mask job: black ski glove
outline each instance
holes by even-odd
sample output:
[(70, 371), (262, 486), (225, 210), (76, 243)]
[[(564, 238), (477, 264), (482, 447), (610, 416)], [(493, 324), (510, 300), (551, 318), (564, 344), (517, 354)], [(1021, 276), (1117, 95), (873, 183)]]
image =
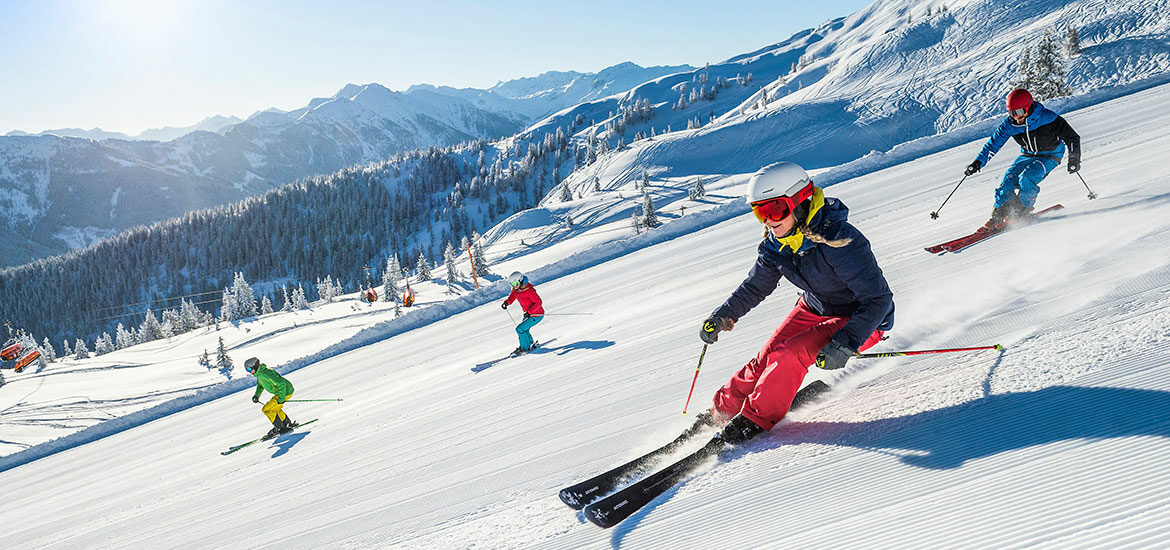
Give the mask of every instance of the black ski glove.
[(508, 303), (506, 302), (502, 302), (501, 304), (501, 308), (506, 310), (508, 306)]
[(703, 322), (700, 332), (700, 338), (706, 344), (714, 344), (718, 339), (717, 333), (724, 330), (731, 330), (734, 325), (734, 321), (728, 318), (712, 316)]
[(259, 396), (257, 395), (253, 395), (252, 398), (252, 402), (255, 403), (259, 403)]
[(525, 312), (523, 316), (523, 319), (527, 320), (528, 319), (531, 317), (531, 314), (527, 312)]
[(1067, 169), (1068, 173), (1072, 174), (1078, 172), (1080, 168), (1080, 160), (1079, 156), (1070, 156), (1068, 160)]
[(829, 341), (819, 352), (816, 358), (816, 365), (820, 368), (827, 370), (836, 370), (844, 367), (849, 359), (857, 353), (857, 352), (839, 344), (835, 341)]
[(976, 173), (980, 170), (982, 166), (982, 161), (976, 160), (969, 164), (966, 168), (964, 173), (966, 176), (970, 176)]

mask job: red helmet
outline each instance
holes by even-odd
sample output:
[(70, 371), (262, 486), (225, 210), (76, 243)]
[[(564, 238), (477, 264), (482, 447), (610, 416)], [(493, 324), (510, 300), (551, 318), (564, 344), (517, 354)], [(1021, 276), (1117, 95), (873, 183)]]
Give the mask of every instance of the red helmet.
[(1024, 110), (1025, 112), (1031, 108), (1033, 101), (1032, 96), (1028, 90), (1021, 88), (1013, 89), (1007, 96), (1006, 101), (1006, 106), (1008, 111)]

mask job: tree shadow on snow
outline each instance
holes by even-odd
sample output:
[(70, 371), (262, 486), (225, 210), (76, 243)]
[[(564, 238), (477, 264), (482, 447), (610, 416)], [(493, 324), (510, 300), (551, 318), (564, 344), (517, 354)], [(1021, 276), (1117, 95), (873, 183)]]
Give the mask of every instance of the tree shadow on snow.
[(273, 447), (278, 447), (272, 456), (272, 458), (277, 458), (287, 453), (295, 445), (311, 433), (311, 430), (302, 432), (295, 432), (281, 436), (274, 440)]
[(1170, 392), (1123, 388), (1054, 386), (1033, 392), (992, 395), (959, 405), (898, 417), (861, 422), (801, 422), (780, 427), (775, 437), (783, 443), (817, 443), (849, 446), (892, 454), (906, 464), (931, 469), (952, 469), (961, 467), (968, 461), (1020, 449), (1073, 439), (1090, 440), (1137, 436), (1170, 437)]

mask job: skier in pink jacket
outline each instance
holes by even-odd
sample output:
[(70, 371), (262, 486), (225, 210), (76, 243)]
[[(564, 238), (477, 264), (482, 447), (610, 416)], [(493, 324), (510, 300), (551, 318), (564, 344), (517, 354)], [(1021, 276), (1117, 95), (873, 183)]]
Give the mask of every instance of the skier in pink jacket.
[(509, 281), (512, 287), (512, 291), (508, 297), (501, 305), (504, 310), (514, 301), (519, 302), (524, 312), (524, 320), (515, 328), (519, 338), (519, 347), (512, 353), (516, 355), (527, 352), (535, 346), (534, 340), (530, 333), (530, 329), (542, 320), (544, 313), (542, 301), (535, 288), (524, 274), (520, 272), (514, 272), (509, 277)]

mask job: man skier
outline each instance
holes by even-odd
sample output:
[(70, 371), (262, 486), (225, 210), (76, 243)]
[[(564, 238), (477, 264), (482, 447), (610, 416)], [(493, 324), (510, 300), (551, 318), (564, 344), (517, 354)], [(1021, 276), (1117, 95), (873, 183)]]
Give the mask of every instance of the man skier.
[(529, 351), (533, 346), (534, 340), (530, 333), (530, 329), (542, 320), (544, 313), (542, 306), (542, 301), (535, 288), (524, 274), (520, 272), (513, 272), (508, 279), (512, 289), (508, 297), (500, 306), (505, 310), (514, 301), (518, 301), (524, 311), (523, 320), (516, 328), (519, 339), (519, 347), (512, 353), (515, 355)]
[(1008, 169), (995, 193), (994, 207), (991, 217), (982, 228), (988, 230), (1001, 230), (1006, 222), (1012, 220), (1026, 220), (1032, 213), (1039, 190), (1039, 183), (1059, 165), (1067, 147), (1068, 155), (1067, 169), (1070, 174), (1079, 171), (1081, 157), (1080, 138), (1064, 118), (1034, 100), (1028, 90), (1020, 88), (1011, 91), (1006, 98), (1007, 116), (997, 128), (974, 161), (964, 170), (967, 177), (978, 172), (1007, 141), (1008, 137), (1014, 137), (1021, 147), (1021, 153)]
[(293, 431), (297, 424), (291, 420), (283, 410), (283, 404), (292, 396), (294, 389), (291, 383), (272, 369), (259, 362), (258, 358), (253, 357), (246, 360), (245, 369), (257, 378), (257, 386), (252, 399), (253, 403), (259, 403), (259, 399), (264, 389), (273, 394), (272, 398), (262, 406), (262, 411), (274, 426), (265, 437), (270, 438)]
[(847, 221), (848, 208), (838, 199), (826, 197), (799, 165), (781, 161), (758, 170), (749, 181), (747, 200), (756, 218), (767, 227), (755, 263), (748, 276), (723, 304), (701, 326), (700, 337), (705, 344), (716, 343), (719, 332), (732, 330), (736, 321), (766, 298), (782, 277), (805, 292), (760, 351), (716, 393), (708, 422), (717, 425), (729, 418), (721, 433), (725, 442), (739, 444), (773, 427), (787, 412), (809, 368), (814, 362), (823, 369), (841, 369), (853, 355), (876, 344), (893, 325), (894, 309), (893, 296), (866, 238)]

